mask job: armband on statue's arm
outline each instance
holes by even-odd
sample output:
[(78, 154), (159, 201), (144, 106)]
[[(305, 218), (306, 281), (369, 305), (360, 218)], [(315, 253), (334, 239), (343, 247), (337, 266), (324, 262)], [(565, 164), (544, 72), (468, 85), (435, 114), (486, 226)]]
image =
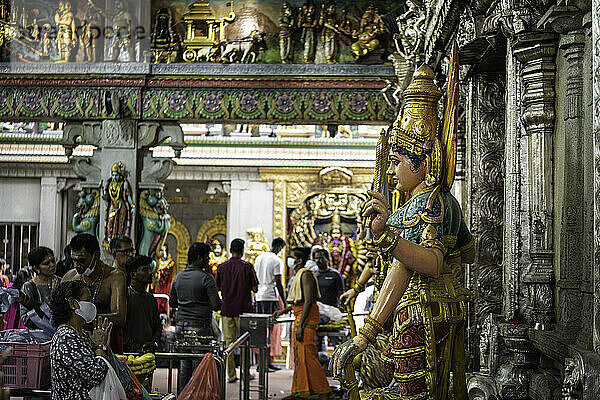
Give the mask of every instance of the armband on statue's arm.
[(399, 229), (387, 225), (380, 237), (373, 242), (376, 246), (380, 247), (383, 252), (391, 252), (396, 246), (400, 240), (402, 231)]
[(371, 317), (370, 316), (365, 319), (365, 323), (363, 327), (359, 331), (360, 334), (366, 338), (369, 342), (374, 343), (376, 340), (377, 335), (383, 331), (383, 328), (381, 324)]

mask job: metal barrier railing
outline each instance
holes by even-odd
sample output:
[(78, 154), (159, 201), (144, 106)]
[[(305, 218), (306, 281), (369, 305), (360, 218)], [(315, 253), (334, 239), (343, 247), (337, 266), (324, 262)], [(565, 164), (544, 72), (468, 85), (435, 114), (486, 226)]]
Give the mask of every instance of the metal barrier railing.
[[(240, 400), (248, 400), (250, 396), (250, 386), (249, 382), (250, 378), (250, 349), (249, 344), (250, 334), (249, 332), (245, 332), (223, 352), (226, 365), (228, 356), (234, 352), (238, 348), (243, 345), (241, 348), (240, 367), (240, 374), (239, 397)], [(225, 372), (223, 372), (223, 377), (224, 379)]]

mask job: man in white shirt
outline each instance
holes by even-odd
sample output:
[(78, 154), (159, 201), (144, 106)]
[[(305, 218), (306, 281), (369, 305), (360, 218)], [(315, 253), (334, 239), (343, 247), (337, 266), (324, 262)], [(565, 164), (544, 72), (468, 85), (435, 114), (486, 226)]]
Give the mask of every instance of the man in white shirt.
[[(279, 310), (279, 306), (278, 293), (285, 305), (286, 299), (282, 283), (282, 276), (284, 265), (283, 261), (278, 255), (285, 247), (287, 243), (280, 237), (273, 239), (270, 252), (266, 252), (259, 255), (255, 261), (255, 269), (259, 284), (258, 289), (255, 295), (256, 303), (256, 313), (272, 315), (275, 311)], [(269, 370), (277, 370), (280, 369), (271, 364)], [(271, 329), (269, 329), (269, 336), (271, 333)]]

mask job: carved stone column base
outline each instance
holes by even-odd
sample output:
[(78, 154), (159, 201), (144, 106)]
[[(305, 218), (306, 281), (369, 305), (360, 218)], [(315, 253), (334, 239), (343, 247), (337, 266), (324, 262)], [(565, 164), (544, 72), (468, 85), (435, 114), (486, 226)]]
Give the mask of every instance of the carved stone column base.
[(529, 273), (524, 276), (523, 281), (527, 288), (528, 292), (528, 301), (525, 310), (525, 314), (528, 324), (538, 330), (547, 330), (551, 329), (554, 322), (553, 296), (554, 279), (553, 264), (553, 252), (550, 250), (532, 250), (530, 253), (532, 260)]
[(537, 363), (538, 357), (528, 339), (528, 327), (524, 324), (502, 323), (500, 326), (500, 335), (503, 339), (510, 356), (508, 361), (501, 365), (496, 375), (496, 380), (499, 398), (504, 399), (528, 399), (529, 380), (532, 373), (532, 366)]

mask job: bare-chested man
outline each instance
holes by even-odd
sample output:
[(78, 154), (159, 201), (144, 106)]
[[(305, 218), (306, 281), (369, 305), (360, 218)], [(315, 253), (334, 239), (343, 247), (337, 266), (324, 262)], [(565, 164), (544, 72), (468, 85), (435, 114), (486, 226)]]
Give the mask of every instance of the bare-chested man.
[(124, 236), (118, 236), (110, 240), (109, 250), (114, 259), (113, 268), (117, 269), (123, 272), (127, 276), (126, 268), (126, 264), (129, 259), (136, 255), (136, 251), (134, 247), (132, 239), (127, 236), (123, 235)]
[(127, 307), (126, 302), (126, 278), (123, 272), (105, 264), (100, 259), (100, 249), (98, 241), (95, 237), (89, 234), (78, 234), (72, 238), (69, 245), (71, 249), (71, 257), (75, 267), (65, 274), (62, 281), (83, 280), (89, 288), (91, 293), (91, 301), (96, 305), (98, 316), (107, 317), (113, 324), (113, 329), (111, 341), (111, 348), (117, 354), (122, 354), (123, 346), (123, 337), (122, 329), (125, 324)]

